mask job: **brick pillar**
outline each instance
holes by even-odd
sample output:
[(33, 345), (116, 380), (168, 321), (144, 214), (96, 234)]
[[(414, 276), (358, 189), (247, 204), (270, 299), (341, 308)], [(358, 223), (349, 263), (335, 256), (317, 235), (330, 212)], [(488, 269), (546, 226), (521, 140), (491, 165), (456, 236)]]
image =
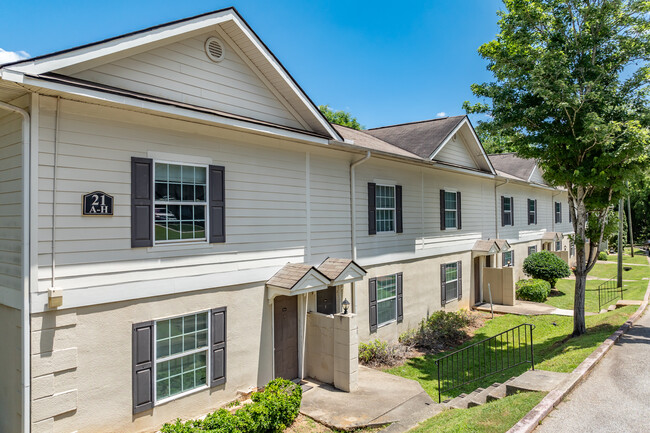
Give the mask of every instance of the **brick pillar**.
[(358, 388), (358, 331), (355, 314), (334, 314), (334, 386), (339, 389), (348, 392), (355, 392)]

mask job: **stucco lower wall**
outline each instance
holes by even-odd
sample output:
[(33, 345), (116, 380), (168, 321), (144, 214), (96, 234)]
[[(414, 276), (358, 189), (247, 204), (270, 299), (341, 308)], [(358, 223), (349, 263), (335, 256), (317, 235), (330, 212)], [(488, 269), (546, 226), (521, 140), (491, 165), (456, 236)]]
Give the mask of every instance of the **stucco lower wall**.
[[(244, 285), (185, 294), (109, 304), (33, 315), (32, 323), (35, 330), (32, 335), (34, 371), (34, 383), (42, 381), (42, 390), (35, 394), (33, 404), (38, 420), (33, 417), (34, 431), (43, 432), (75, 431), (82, 432), (115, 431), (146, 432), (156, 431), (162, 424), (178, 417), (187, 418), (200, 416), (235, 398), (238, 390), (247, 390), (253, 386), (262, 386), (272, 379), (272, 311), (266, 300), (264, 287), (260, 285)], [(132, 324), (151, 320), (168, 318), (223, 306), (227, 306), (227, 381), (225, 385), (200, 391), (157, 406), (152, 409), (136, 415), (132, 415)]]
[(305, 368), (306, 376), (313, 378), (325, 383), (334, 383), (334, 316), (309, 311), (307, 315), (307, 329), (305, 359)]
[[(472, 286), (471, 252), (453, 254), (365, 268), (368, 273), (363, 281), (356, 283), (357, 320), (359, 332), (359, 342), (365, 342), (376, 339), (393, 342), (398, 341), (399, 335), (410, 329), (416, 328), (421, 320), (434, 312), (442, 309), (453, 311), (463, 308), (468, 309)], [(403, 272), (403, 311), (404, 317), (402, 323), (392, 322), (379, 327), (376, 332), (370, 333), (369, 320), (368, 282), (370, 278), (393, 274)], [(444, 263), (450, 263), (462, 260), (462, 299), (450, 301), (443, 306), (441, 302), (441, 288), (440, 265)]]
[(22, 393), (21, 380), (21, 347), (22, 343), (21, 336), (21, 311), (4, 305), (0, 304), (0, 366), (1, 370), (0, 377), (0, 432), (19, 432), (21, 428)]

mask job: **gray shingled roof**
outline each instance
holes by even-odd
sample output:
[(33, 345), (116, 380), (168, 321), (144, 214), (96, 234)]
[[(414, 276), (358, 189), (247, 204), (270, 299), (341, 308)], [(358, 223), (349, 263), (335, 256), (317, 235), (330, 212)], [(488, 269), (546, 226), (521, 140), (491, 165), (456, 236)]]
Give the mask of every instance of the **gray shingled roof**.
[(526, 159), (518, 157), (515, 153), (507, 153), (503, 154), (492, 154), (488, 156), (498, 175), (507, 175), (504, 177), (514, 177), (528, 182), (528, 180), (536, 164), (535, 160), (531, 159)]
[(440, 146), (454, 129), (464, 120), (466, 116), (454, 116), (449, 117), (395, 125), (369, 129), (364, 132), (391, 144), (418, 155), (419, 157), (428, 159), (433, 152)]
[(386, 142), (367, 133), (367, 131), (361, 131), (335, 124), (331, 124), (344, 139), (353, 141), (355, 145), (372, 150), (381, 151), (397, 155), (410, 157), (419, 159), (419, 156), (401, 148)]
[(266, 284), (290, 290), (311, 270), (314, 269), (311, 265), (299, 263), (288, 263), (268, 280)]

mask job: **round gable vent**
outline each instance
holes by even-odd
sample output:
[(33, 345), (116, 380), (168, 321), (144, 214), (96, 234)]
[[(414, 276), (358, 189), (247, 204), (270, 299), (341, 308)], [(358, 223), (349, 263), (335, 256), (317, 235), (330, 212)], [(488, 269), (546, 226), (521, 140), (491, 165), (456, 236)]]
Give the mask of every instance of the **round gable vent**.
[(220, 62), (224, 57), (225, 52), (223, 43), (218, 39), (214, 37), (211, 37), (206, 40), (205, 45), (205, 50), (207, 55), (212, 61), (216, 62)]

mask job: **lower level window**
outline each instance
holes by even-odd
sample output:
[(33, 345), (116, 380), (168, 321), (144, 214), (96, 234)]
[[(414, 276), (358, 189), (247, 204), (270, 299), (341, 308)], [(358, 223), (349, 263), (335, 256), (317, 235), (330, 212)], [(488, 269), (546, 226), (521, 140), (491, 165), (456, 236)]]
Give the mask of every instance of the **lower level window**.
[(203, 312), (156, 322), (156, 373), (155, 390), (156, 400), (158, 401), (207, 385), (208, 331), (208, 312)]
[(396, 320), (397, 316), (397, 293), (396, 274), (383, 277), (377, 277), (377, 322), (378, 326)]
[(514, 265), (512, 257), (512, 251), (506, 251), (504, 252), (503, 253), (503, 262), (502, 266), (505, 267), (512, 266)]
[(556, 241), (555, 246), (555, 250), (557, 251), (561, 251), (562, 247), (562, 245), (561, 241)]
[(529, 247), (528, 248), (528, 255), (530, 255), (537, 252), (537, 247), (535, 246), (531, 246)]
[(447, 301), (458, 298), (458, 263), (445, 264), (445, 283), (446, 299)]

